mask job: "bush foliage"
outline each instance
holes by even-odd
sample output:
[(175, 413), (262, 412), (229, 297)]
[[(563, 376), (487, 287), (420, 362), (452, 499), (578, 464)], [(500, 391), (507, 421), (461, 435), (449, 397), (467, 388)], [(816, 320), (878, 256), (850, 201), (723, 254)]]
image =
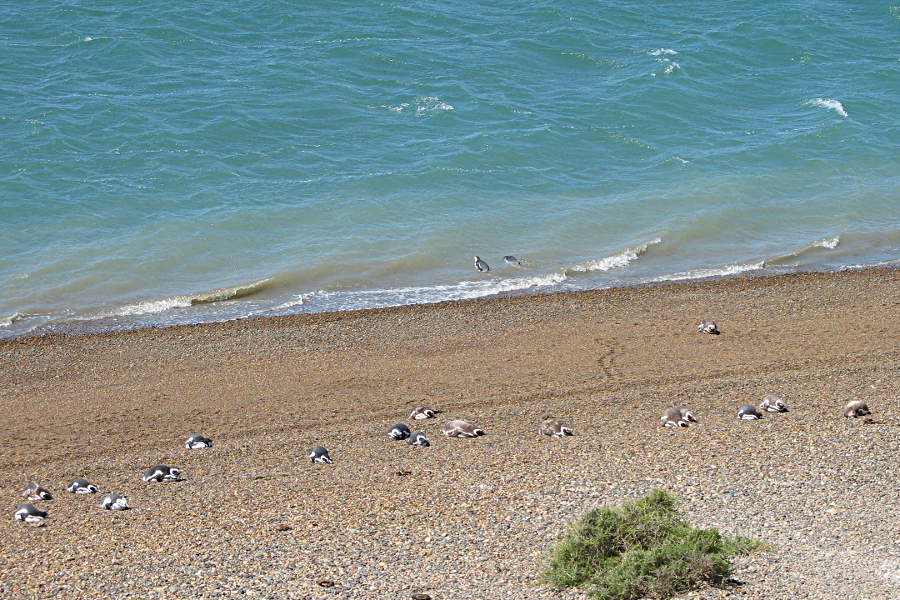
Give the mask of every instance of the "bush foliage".
[(549, 567), (543, 575), (546, 581), (559, 588), (587, 586), (591, 596), (603, 600), (629, 600), (641, 598), (669, 598), (678, 593), (694, 589), (705, 583), (722, 584), (733, 571), (728, 557), (758, 549), (761, 543), (737, 536), (724, 536), (715, 529), (696, 529), (686, 522), (678, 510), (677, 500), (665, 491), (655, 490), (639, 500), (625, 503), (618, 508), (601, 508), (590, 511), (572, 526), (550, 554)]

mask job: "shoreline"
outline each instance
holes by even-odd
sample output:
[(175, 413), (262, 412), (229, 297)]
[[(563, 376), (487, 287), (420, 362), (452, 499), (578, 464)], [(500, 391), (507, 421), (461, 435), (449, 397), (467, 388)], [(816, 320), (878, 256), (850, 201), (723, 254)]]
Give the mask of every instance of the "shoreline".
[[(590, 508), (615, 503), (663, 487), (679, 497), (692, 524), (762, 539), (775, 549), (737, 559), (735, 577), (743, 585), (688, 594), (688, 598), (891, 598), (900, 579), (900, 545), (889, 534), (900, 526), (900, 499), (892, 490), (900, 464), (900, 300), (900, 270), (893, 268), (827, 273), (797, 273), (470, 300), (79, 335), (60, 334), (0, 340), (0, 404), (11, 418), (0, 423), (0, 492), (10, 516), (26, 483), (34, 479), (54, 492), (46, 527), (33, 528), (8, 520), (0, 529), (0, 597), (229, 597), (240, 593), (263, 598), (401, 598), (423, 591), (435, 600), (502, 598), (533, 600), (585, 598), (579, 591), (557, 592), (536, 583), (542, 558), (569, 522)], [(423, 403), (441, 411), (437, 419), (414, 423), (425, 430), (433, 446), (418, 449), (387, 440), (386, 429)], [(85, 476), (106, 492), (125, 493), (134, 508), (114, 514), (95, 507), (100, 497), (76, 497), (61, 490), (76, 476)], [(791, 411), (748, 423), (734, 418), (738, 404), (755, 403), (768, 392), (782, 395)], [(700, 422), (682, 431), (659, 427), (659, 414), (674, 401), (691, 406)], [(444, 438), (438, 425), (453, 418), (467, 418), (488, 433), (475, 440)], [(184, 468), (185, 482), (144, 484), (139, 473), (154, 463)], [(550, 415), (569, 421), (577, 435), (559, 440), (536, 435), (537, 424)], [(840, 417), (843, 404), (856, 397), (869, 402), (874, 423)], [(305, 453), (315, 443), (329, 447), (334, 465), (310, 465)], [(181, 444), (193, 432), (213, 438), (213, 449), (188, 452)], [(721, 336), (699, 334), (696, 321), (716, 317)]]
[(6, 342), (36, 338), (74, 337), (123, 334), (136, 331), (173, 329), (210, 326), (226, 323), (240, 323), (281, 319), (289, 319), (323, 315), (340, 315), (399, 309), (408, 309), (429, 306), (445, 306), (463, 303), (574, 294), (588, 294), (613, 290), (619, 290), (675, 287), (689, 285), (698, 285), (733, 280), (757, 280), (807, 275), (810, 276), (860, 272), (883, 272), (900, 270), (900, 265), (892, 266), (868, 266), (861, 268), (822, 271), (818, 270), (804, 270), (781, 273), (756, 274), (752, 271), (733, 274), (692, 279), (649, 281), (624, 285), (575, 290), (531, 291), (524, 289), (498, 293), (480, 297), (396, 305), (380, 307), (340, 310), (330, 310), (280, 315), (255, 315), (218, 321), (204, 321), (193, 323), (139, 326), (116, 329), (105, 329), (80, 331), (70, 323), (71, 330), (13, 336), (4, 338), (0, 336), (0, 346)]

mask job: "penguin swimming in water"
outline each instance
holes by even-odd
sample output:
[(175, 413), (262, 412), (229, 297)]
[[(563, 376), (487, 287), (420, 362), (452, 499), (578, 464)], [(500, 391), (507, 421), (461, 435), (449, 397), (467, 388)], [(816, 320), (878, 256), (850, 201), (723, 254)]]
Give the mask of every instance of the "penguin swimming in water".
[(475, 269), (479, 272), (489, 272), (490, 268), (488, 264), (478, 256), (474, 256), (474, 263)]
[(470, 423), (464, 420), (454, 420), (442, 425), (441, 429), (443, 434), (450, 437), (472, 438), (485, 435), (484, 430), (476, 427)]
[(198, 434), (193, 434), (185, 441), (184, 445), (186, 449), (202, 449), (211, 447), (214, 443), (210, 439)]
[(762, 419), (763, 415), (756, 408), (751, 405), (742, 405), (739, 409), (737, 414), (737, 418), (743, 420), (755, 420)]
[(558, 419), (547, 419), (540, 424), (539, 431), (540, 434), (553, 437), (561, 437), (574, 435), (573, 430)]
[(778, 395), (770, 394), (764, 397), (759, 407), (759, 411), (776, 412), (787, 412), (788, 408), (782, 399)]
[(859, 400), (848, 402), (844, 410), (843, 416), (848, 418), (852, 417), (854, 418), (871, 414), (870, 410), (865, 402)]
[(22, 495), (26, 500), (30, 501), (51, 500), (53, 497), (50, 492), (35, 482), (31, 482), (25, 489)]
[(182, 470), (177, 468), (165, 465), (156, 465), (147, 469), (142, 476), (142, 480), (146, 482), (168, 482), (181, 481)]
[(48, 512), (40, 510), (31, 504), (21, 504), (14, 513), (14, 520), (17, 520), (30, 523), (40, 522), (48, 517)]
[(98, 487), (90, 483), (89, 483), (87, 479), (79, 477), (72, 481), (72, 483), (65, 490), (71, 493), (80, 494), (98, 493)]
[(103, 497), (99, 506), (104, 509), (111, 510), (126, 510), (130, 508), (127, 497), (119, 494), (112, 493)]
[(522, 261), (516, 257), (511, 255), (508, 255), (503, 257), (504, 262), (508, 264), (519, 266), (523, 265)]
[(426, 447), (430, 446), (430, 443), (426, 436), (424, 432), (418, 431), (412, 433), (406, 441), (410, 446)]
[(332, 460), (329, 455), (328, 450), (322, 446), (316, 446), (312, 447), (308, 456), (312, 463), (331, 464)]
[(394, 440), (403, 440), (409, 438), (410, 434), (410, 429), (407, 425), (402, 423), (394, 424), (388, 434), (388, 438), (389, 437)]
[(431, 418), (435, 418), (436, 414), (434, 410), (427, 408), (423, 406), (416, 406), (410, 415), (410, 418), (414, 420), (421, 420)]
[(698, 331), (704, 333), (716, 335), (720, 334), (720, 331), (718, 330), (716, 321), (712, 319), (704, 319), (699, 321), (698, 326)]

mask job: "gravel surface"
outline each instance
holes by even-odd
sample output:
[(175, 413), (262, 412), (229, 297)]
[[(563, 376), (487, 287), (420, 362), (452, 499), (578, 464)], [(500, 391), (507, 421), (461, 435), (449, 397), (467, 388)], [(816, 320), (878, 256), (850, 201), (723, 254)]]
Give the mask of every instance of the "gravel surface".
[[(584, 598), (579, 591), (558, 592), (536, 582), (543, 558), (569, 522), (588, 509), (665, 488), (679, 496), (692, 523), (769, 541), (774, 548), (737, 559), (733, 584), (688, 594), (685, 598), (812, 598), (897, 599), (900, 588), (900, 270), (810, 274), (475, 301), (86, 336), (57, 336), (0, 342), (0, 495), (8, 512), (0, 527), (0, 598), (406, 598), (421, 592), (435, 600)], [(51, 490), (54, 500), (34, 503), (51, 514), (42, 528), (11, 520), (23, 489), (32, 479)], [(781, 395), (791, 411), (739, 422), (736, 408), (771, 393)], [(671, 403), (686, 404), (700, 421), (685, 429), (661, 428), (658, 418)], [(387, 430), (399, 421), (426, 432), (433, 445), (423, 449), (387, 439)], [(463, 439), (441, 436), (440, 424), (459, 417), (487, 431), (484, 437)], [(156, 463), (183, 468), (184, 482), (143, 483), (140, 474)], [(565, 419), (577, 435), (556, 440), (536, 433), (542, 419)], [(874, 422), (840, 417), (845, 402), (867, 400)], [(100, 510), (100, 498), (111, 491), (129, 496), (131, 511)], [(102, 493), (75, 496), (62, 489), (78, 475), (88, 478)], [(183, 440), (195, 432), (213, 438), (213, 448), (186, 451)], [(334, 464), (309, 464), (308, 450), (319, 443), (329, 449)], [(436, 419), (410, 422), (407, 415), (418, 404), (441, 410)], [(717, 319), (722, 335), (700, 335), (695, 324), (703, 316)]]

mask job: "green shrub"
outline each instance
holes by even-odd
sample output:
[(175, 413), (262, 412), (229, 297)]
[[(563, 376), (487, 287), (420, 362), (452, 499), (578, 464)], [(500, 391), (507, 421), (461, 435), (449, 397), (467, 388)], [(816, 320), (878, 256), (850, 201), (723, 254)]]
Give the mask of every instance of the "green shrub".
[(746, 538), (723, 536), (715, 529), (696, 529), (686, 522), (678, 510), (677, 500), (665, 491), (655, 490), (645, 497), (613, 509), (601, 508), (590, 511), (573, 524), (549, 557), (549, 567), (543, 575), (543, 579), (558, 588), (588, 586), (590, 595), (601, 600), (628, 600), (648, 597), (665, 599), (677, 593), (697, 588), (704, 583), (721, 584), (731, 574), (731, 565), (727, 557), (752, 551), (761, 547), (760, 543)]

